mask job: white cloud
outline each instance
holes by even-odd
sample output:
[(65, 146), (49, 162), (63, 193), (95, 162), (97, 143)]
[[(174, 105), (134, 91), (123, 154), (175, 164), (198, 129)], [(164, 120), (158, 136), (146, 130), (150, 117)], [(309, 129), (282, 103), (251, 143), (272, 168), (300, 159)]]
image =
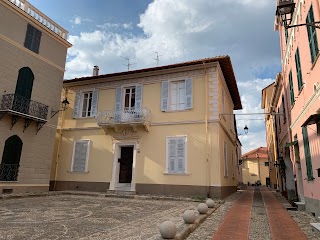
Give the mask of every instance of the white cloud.
[[(136, 69), (156, 66), (154, 50), (160, 53), (160, 65), (220, 55), (230, 55), (233, 63), (244, 108), (242, 112), (261, 112), (260, 105), (261, 89), (271, 83), (272, 79), (256, 79), (256, 73), (275, 65), (280, 65), (278, 33), (273, 32), (273, 26), (275, 3), (271, 4), (269, 0), (254, 1), (250, 0), (217, 0), (213, 1), (201, 0), (182, 0), (178, 1), (166, 0), (154, 0), (140, 17), (139, 27), (145, 35), (135, 35), (124, 31), (132, 29), (132, 23), (106, 23), (97, 26), (96, 30), (82, 33), (78, 36), (70, 36), (69, 39), (73, 46), (69, 51), (69, 59), (66, 66), (66, 79), (84, 76), (92, 74), (93, 65), (99, 65), (101, 73), (126, 71), (125, 62), (121, 56), (131, 57), (136, 63), (131, 69)], [(239, 132), (243, 129), (241, 125), (247, 124), (249, 128), (249, 134), (241, 137), (244, 149), (265, 146), (264, 121), (238, 120)], [(240, 118), (248, 119), (257, 118), (257, 116), (244, 116)]]
[(79, 17), (75, 17), (74, 20), (74, 24), (78, 25), (81, 24), (81, 18)]

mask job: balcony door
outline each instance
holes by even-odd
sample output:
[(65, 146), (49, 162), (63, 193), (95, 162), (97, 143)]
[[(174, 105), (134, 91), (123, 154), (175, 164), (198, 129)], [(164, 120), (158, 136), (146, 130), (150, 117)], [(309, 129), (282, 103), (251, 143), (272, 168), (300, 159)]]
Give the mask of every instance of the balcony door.
[(12, 110), (16, 111), (20, 113), (28, 114), (29, 110), (29, 106), (32, 92), (34, 77), (34, 75), (32, 71), (29, 67), (24, 67), (19, 70), (19, 72), (18, 77), (16, 85), (14, 101), (13, 102), (13, 106)]
[(123, 105), (122, 121), (127, 122), (129, 122), (133, 120), (135, 112), (135, 106), (136, 92), (136, 88), (137, 87), (133, 86), (124, 89), (124, 98), (123, 102), (124, 106)]
[(0, 167), (0, 181), (17, 181), (18, 172), (23, 143), (21, 139), (16, 135), (13, 135), (6, 140), (3, 152), (2, 159)]

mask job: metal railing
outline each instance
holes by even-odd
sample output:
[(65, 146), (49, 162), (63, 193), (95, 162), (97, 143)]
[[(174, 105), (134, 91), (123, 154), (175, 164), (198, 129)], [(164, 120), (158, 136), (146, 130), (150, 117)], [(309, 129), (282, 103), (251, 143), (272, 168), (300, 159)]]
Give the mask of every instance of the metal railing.
[(151, 121), (151, 112), (149, 109), (145, 108), (135, 110), (137, 109), (130, 108), (132, 109), (113, 110), (109, 110), (103, 111), (98, 113), (96, 117), (98, 125), (114, 124), (119, 123), (119, 124), (124, 123), (145, 123), (149, 124)]
[(0, 181), (17, 181), (18, 174), (19, 170), (19, 164), (0, 164)]
[(43, 104), (15, 94), (7, 94), (2, 96), (2, 98), (0, 106), (0, 110), (7, 111), (9, 110), (24, 114), (35, 117), (44, 120), (48, 119), (47, 118), (48, 110), (48, 106)]

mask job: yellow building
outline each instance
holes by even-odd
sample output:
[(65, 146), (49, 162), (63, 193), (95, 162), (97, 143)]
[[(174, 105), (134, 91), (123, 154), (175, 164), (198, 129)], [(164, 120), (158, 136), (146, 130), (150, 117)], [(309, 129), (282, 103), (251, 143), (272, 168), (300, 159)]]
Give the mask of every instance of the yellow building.
[(242, 160), (243, 164), (242, 169), (243, 173), (242, 174), (244, 183), (250, 185), (254, 184), (260, 181), (261, 185), (266, 186), (270, 186), (269, 168), (268, 153), (267, 148), (265, 147), (262, 147), (255, 149), (243, 155), (242, 156)]
[(0, 152), (1, 156), (0, 173), (0, 194), (5, 193), (29, 191), (48, 191), (49, 185), (53, 148), (55, 140), (57, 116), (51, 118), (51, 111), (60, 109), (60, 100), (67, 50), (71, 45), (66, 39), (69, 33), (25, 0), (0, 0), (0, 107)]
[(52, 182), (51, 190), (126, 191), (147, 194), (162, 194), (171, 195), (225, 197), (236, 190), (237, 182), (236, 137), (233, 110), (242, 109), (239, 93), (229, 55), (158, 67), (103, 75), (98, 75), (98, 67), (95, 66), (93, 76), (73, 79), (64, 82), (63, 98), (67, 97), (71, 106), (62, 114), (51, 178)]

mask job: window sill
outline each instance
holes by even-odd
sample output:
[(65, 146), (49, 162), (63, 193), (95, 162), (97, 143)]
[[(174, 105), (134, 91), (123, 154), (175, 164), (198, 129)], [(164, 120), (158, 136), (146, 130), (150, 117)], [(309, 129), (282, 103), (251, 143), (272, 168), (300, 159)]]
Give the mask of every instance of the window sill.
[(179, 172), (175, 173), (164, 172), (163, 175), (174, 175), (185, 176), (189, 176), (192, 174), (190, 173), (186, 173), (188, 172), (182, 173), (177, 173)]
[(169, 113), (182, 112), (188, 112), (193, 109), (185, 109), (183, 110), (171, 110), (163, 111), (161, 112)]
[(89, 171), (81, 172), (67, 171), (68, 173), (75, 174), (86, 174), (91, 173)]
[(97, 116), (92, 116), (88, 117), (81, 117), (73, 118), (77, 120), (82, 119), (92, 119), (96, 117)]
[(0, 183), (18, 183), (20, 181), (0, 181)]
[(228, 178), (228, 174), (227, 177), (225, 174), (224, 178)]

